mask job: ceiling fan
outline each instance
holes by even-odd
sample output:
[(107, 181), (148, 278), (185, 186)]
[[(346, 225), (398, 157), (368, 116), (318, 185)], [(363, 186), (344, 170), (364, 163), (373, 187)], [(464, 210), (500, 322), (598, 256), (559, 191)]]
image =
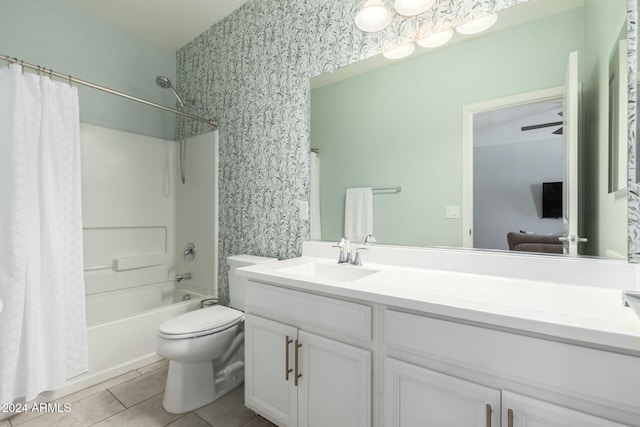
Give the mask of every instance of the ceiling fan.
[[(550, 122), (533, 125), (525, 126), (521, 127), (521, 132), (550, 127), (561, 126), (556, 130), (551, 134), (558, 135), (563, 135), (563, 121), (557, 121), (555, 122)], [(558, 116), (562, 117), (562, 112), (557, 112)]]

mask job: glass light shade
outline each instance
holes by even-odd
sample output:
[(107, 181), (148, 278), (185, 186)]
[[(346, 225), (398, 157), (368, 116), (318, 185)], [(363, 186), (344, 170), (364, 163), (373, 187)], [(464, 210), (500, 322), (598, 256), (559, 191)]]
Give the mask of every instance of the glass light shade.
[(400, 59), (406, 57), (410, 55), (414, 52), (415, 48), (415, 44), (411, 42), (411, 43), (404, 44), (385, 52), (383, 52), (383, 56), (389, 59)]
[(364, 5), (361, 10), (356, 13), (354, 21), (357, 27), (361, 30), (367, 32), (374, 32), (383, 30), (392, 22), (392, 13), (384, 4), (382, 0), (368, 0)]
[(434, 48), (442, 45), (448, 42), (452, 38), (454, 31), (451, 29), (432, 34), (417, 41), (420, 46), (428, 48)]
[(494, 13), (477, 19), (468, 23), (456, 27), (456, 31), (460, 33), (465, 35), (478, 33), (486, 30), (495, 24), (498, 18), (497, 14)]
[(399, 14), (405, 16), (413, 16), (421, 14), (425, 12), (429, 9), (434, 5), (436, 0), (395, 0), (394, 7), (395, 11)]

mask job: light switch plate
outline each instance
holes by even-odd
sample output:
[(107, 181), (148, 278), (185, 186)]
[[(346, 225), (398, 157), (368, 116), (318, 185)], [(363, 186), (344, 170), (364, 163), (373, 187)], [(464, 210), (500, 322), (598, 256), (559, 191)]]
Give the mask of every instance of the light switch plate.
[(446, 218), (449, 219), (459, 219), (460, 215), (459, 206), (446, 206)]
[(308, 201), (304, 200), (300, 200), (299, 203), (299, 216), (301, 221), (308, 221), (309, 219), (309, 205)]

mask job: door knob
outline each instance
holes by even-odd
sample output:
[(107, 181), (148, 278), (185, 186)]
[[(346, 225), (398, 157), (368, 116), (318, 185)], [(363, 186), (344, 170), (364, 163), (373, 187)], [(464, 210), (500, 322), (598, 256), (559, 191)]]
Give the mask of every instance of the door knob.
[(558, 240), (563, 243), (567, 242), (570, 244), (584, 243), (588, 242), (588, 238), (582, 237), (578, 237), (575, 235), (571, 235), (569, 236), (564, 236), (558, 237)]

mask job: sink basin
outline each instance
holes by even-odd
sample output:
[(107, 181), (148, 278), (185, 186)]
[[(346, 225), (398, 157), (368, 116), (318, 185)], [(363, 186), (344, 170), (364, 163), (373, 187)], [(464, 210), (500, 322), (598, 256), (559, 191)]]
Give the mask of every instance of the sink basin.
[(311, 262), (291, 267), (284, 268), (279, 270), (283, 273), (299, 275), (307, 278), (323, 280), (328, 280), (345, 283), (354, 281), (378, 272), (378, 270), (364, 268), (357, 266), (338, 264), (327, 264)]

